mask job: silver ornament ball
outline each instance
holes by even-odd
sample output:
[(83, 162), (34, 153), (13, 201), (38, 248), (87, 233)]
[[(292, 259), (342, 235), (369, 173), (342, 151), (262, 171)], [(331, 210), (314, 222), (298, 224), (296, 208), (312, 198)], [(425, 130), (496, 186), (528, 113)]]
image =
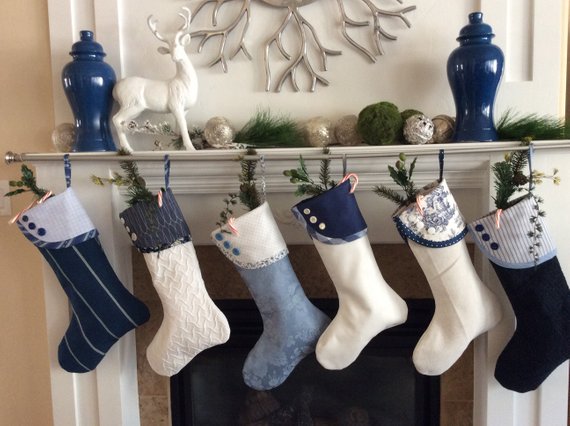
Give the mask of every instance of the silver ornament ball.
[(405, 122), (403, 131), (405, 140), (409, 143), (414, 145), (425, 144), (432, 138), (434, 130), (434, 125), (431, 119), (422, 114), (418, 114), (410, 117)]
[(362, 143), (362, 139), (360, 135), (357, 130), (357, 125), (358, 117), (355, 115), (346, 115), (341, 118), (335, 123), (334, 128), (334, 135), (338, 144), (346, 146), (351, 146), (358, 145)]
[(320, 116), (309, 119), (305, 124), (304, 131), (306, 140), (309, 145), (315, 147), (323, 147), (332, 144), (334, 140), (331, 121), (323, 117)]
[(225, 148), (231, 144), (235, 136), (235, 131), (229, 120), (224, 117), (212, 117), (206, 122), (203, 133), (205, 139), (209, 145), (215, 148)]

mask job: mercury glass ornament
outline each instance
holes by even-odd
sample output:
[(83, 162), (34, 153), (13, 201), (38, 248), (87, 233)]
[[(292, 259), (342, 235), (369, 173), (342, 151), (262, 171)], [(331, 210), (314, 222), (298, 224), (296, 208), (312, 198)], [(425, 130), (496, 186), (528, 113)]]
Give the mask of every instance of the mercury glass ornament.
[(203, 133), (205, 139), (209, 145), (215, 148), (226, 148), (231, 144), (235, 136), (235, 131), (229, 120), (224, 117), (213, 117), (206, 122)]
[(362, 139), (357, 129), (357, 125), (358, 117), (355, 115), (347, 115), (337, 120), (334, 126), (334, 136), (337, 142), (341, 145), (347, 146), (351, 146), (358, 145), (362, 143)]
[(304, 132), (306, 141), (310, 146), (317, 147), (323, 147), (332, 144), (334, 139), (331, 121), (321, 116), (309, 119), (305, 124)]
[(435, 144), (450, 142), (453, 136), (455, 125), (455, 119), (447, 115), (443, 115), (438, 115), (432, 119), (434, 126), (434, 131), (432, 139), (427, 143), (437, 143)]
[(52, 142), (56, 148), (57, 152), (63, 152), (67, 153), (72, 152), (74, 147), (75, 141), (75, 125), (71, 123), (61, 123), (54, 129), (51, 136)]
[(407, 142), (414, 145), (425, 144), (432, 138), (434, 130), (434, 125), (431, 119), (430, 119), (424, 115), (413, 115), (406, 120), (403, 130), (404, 137)]

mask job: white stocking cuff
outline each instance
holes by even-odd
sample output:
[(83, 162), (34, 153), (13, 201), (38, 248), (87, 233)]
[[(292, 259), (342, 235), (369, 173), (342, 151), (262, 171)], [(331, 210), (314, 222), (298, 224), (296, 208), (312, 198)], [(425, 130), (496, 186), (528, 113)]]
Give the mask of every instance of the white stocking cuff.
[(257, 269), (271, 264), (287, 256), (288, 252), (285, 242), (271, 212), (268, 202), (264, 202), (261, 206), (235, 219), (233, 226), (237, 234), (232, 232), (227, 225), (212, 232), (211, 237), (222, 253), (236, 265), (245, 269)]

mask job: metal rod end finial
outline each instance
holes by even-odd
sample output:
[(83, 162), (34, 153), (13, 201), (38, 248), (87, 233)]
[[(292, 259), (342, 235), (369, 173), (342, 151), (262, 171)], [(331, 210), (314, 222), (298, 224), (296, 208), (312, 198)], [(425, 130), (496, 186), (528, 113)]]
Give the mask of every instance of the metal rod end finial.
[(15, 153), (11, 151), (7, 151), (5, 154), (5, 164), (9, 165), (15, 162), (20, 162), (22, 161), (21, 156), (20, 154)]

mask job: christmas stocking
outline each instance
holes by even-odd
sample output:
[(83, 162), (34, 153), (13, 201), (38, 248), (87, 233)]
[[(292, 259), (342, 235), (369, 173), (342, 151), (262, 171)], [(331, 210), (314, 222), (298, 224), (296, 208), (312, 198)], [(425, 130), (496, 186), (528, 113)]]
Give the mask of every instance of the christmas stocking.
[(59, 363), (66, 371), (79, 373), (94, 370), (112, 345), (125, 334), (148, 320), (149, 312), (145, 305), (137, 299), (123, 286), (110, 265), (98, 239), (98, 233), (70, 185), (70, 167), (66, 156), (66, 179), (68, 188), (62, 193), (52, 197), (26, 211), (18, 217), (17, 223), (23, 234), (37, 247), (53, 270), (69, 300), (71, 308), (71, 322), (58, 348)]
[[(548, 231), (542, 217), (537, 214), (538, 206), (533, 197), (525, 197), (510, 208), (503, 210), (499, 221), (496, 212), (475, 221), (469, 225), (477, 245), (489, 259), (512, 305), (516, 318), (516, 331), (498, 358), (495, 371), (495, 377), (505, 388), (519, 392), (526, 392), (536, 389), (559, 365), (570, 357), (570, 291), (557, 259), (555, 244)], [(536, 222), (531, 222), (532, 217), (536, 217)]]
[(394, 216), (398, 231), (407, 242), (424, 273), (430, 286), (435, 302), (435, 311), (434, 316), (427, 329), (421, 337), (413, 353), (413, 362), (419, 372), (426, 375), (440, 375), (450, 368), (461, 355), (474, 338), (492, 328), (500, 321), (502, 314), (498, 299), (480, 280), (471, 262), (464, 238), (467, 229), (462, 216), (445, 180), (441, 179), (427, 186), (421, 191), (417, 202), (399, 209)]
[(304, 357), (313, 352), (318, 338), (331, 320), (308, 300), (290, 264), (287, 248), (266, 201), (260, 206), (236, 219), (232, 225), (212, 232), (212, 239), (225, 256), (233, 262), (248, 288), (261, 314), (263, 325), (263, 333), (247, 357), (243, 369), (244, 382), (250, 387), (257, 390), (269, 390), (283, 383), (295, 367)]
[(120, 217), (135, 247), (142, 252), (154, 286), (163, 305), (164, 317), (160, 327), (147, 349), (147, 359), (154, 372), (164, 376), (171, 376), (177, 373), (201, 351), (227, 341), (230, 335), (230, 329), (226, 318), (209, 297), (202, 278), (195, 250), (191, 240), (190, 232), (172, 192), (168, 187), (169, 163), (167, 159), (166, 190), (161, 190), (160, 202), (139, 202), (121, 213)]
[(292, 209), (298, 220), (305, 225), (338, 293), (339, 303), (339, 311), (329, 326), (319, 339), (316, 350), (317, 359), (322, 366), (328, 369), (343, 369), (352, 363), (371, 339), (383, 330), (404, 323), (407, 317), (407, 305), (389, 286), (383, 278), (374, 257), (367, 235), (367, 228), (351, 189), (351, 182), (347, 180), (324, 193), (301, 202)]

